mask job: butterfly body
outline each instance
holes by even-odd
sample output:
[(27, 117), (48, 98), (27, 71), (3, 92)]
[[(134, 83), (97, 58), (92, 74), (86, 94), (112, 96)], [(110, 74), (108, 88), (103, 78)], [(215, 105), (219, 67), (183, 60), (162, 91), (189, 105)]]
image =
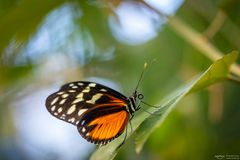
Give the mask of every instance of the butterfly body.
[(100, 84), (94, 82), (80, 81), (76, 81), (78, 82), (73, 82), (63, 85), (60, 90), (54, 93), (47, 98), (46, 102), (46, 106), (49, 112), (54, 116), (62, 120), (77, 126), (79, 132), (81, 136), (91, 143), (104, 145), (121, 135), (124, 131), (129, 121), (133, 116), (134, 112), (138, 110), (138, 107), (136, 107), (136, 99), (143, 95), (135, 91), (131, 97), (127, 97), (116, 91), (110, 88)]

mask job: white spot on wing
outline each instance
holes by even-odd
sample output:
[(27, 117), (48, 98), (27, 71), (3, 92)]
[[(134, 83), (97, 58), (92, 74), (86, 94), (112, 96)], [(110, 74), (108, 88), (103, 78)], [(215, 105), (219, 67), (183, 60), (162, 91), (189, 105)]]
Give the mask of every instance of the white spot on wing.
[(70, 90), (67, 92), (73, 93), (77, 91), (74, 90)]
[(77, 95), (76, 98), (83, 98), (83, 93), (81, 93)]
[(63, 119), (67, 118), (66, 117), (65, 113), (64, 115), (63, 113), (60, 118)]
[(96, 85), (96, 83), (91, 83), (87, 86), (91, 87), (95, 87)]
[(54, 111), (56, 107), (57, 106), (52, 106), (51, 109), (51, 111)]
[(102, 94), (100, 93), (96, 94), (89, 100), (85, 102), (89, 103), (94, 104), (95, 104), (96, 101), (100, 98), (101, 98)]
[(65, 98), (69, 96), (69, 94), (64, 94), (63, 93), (62, 98)]
[(68, 122), (70, 122), (74, 123), (75, 119), (74, 117), (68, 120)]
[(84, 100), (83, 98), (78, 98), (71, 103), (74, 104), (80, 102)]
[(59, 107), (57, 111), (59, 112), (57, 113), (61, 113), (63, 109), (61, 106), (60, 109)]
[(79, 82), (78, 84), (79, 86), (83, 86), (84, 84)]
[(66, 117), (62, 116), (59, 118), (65, 120), (65, 118)]
[(76, 96), (77, 99), (72, 102), (72, 104), (77, 103), (84, 100), (83, 97), (83, 93), (81, 93)]
[(73, 89), (77, 89), (79, 87), (77, 86), (72, 86)]
[(67, 99), (62, 99), (59, 104), (64, 104), (66, 100)]
[(68, 109), (67, 114), (72, 114), (76, 109), (76, 105), (73, 105)]
[(87, 93), (90, 91), (90, 87), (86, 87), (82, 92)]
[(85, 121), (86, 120), (82, 120), (81, 125), (84, 125)]
[(104, 92), (108, 92), (107, 91), (106, 89), (100, 89), (100, 91)]
[(61, 92), (57, 93), (57, 95), (61, 95), (65, 93), (66, 92)]
[(68, 85), (70, 86), (74, 86), (74, 84), (72, 83), (70, 84)]
[(80, 116), (86, 111), (88, 110), (86, 109), (80, 109), (78, 112), (78, 116)]
[(58, 101), (59, 97), (56, 97), (51, 103), (51, 105), (53, 105)]
[(86, 130), (84, 126), (82, 129), (82, 132), (85, 132)]

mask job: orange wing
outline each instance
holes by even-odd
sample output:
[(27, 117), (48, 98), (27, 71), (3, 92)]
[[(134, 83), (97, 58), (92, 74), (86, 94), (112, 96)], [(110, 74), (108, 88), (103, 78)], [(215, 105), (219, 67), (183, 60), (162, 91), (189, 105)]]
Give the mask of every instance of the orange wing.
[[(98, 144), (105, 144), (109, 142), (122, 134), (128, 122), (129, 118), (129, 113), (125, 110), (123, 109), (119, 111), (116, 111), (116, 107), (115, 105), (114, 112), (109, 114), (97, 116), (93, 118), (84, 125), (78, 127), (78, 129), (80, 133), (84, 138), (93, 143)], [(110, 112), (114, 110), (112, 110), (106, 109)], [(94, 115), (90, 115), (91, 118)], [(98, 113), (102, 113), (104, 112), (100, 112)], [(94, 114), (94, 113), (95, 112), (91, 113)]]

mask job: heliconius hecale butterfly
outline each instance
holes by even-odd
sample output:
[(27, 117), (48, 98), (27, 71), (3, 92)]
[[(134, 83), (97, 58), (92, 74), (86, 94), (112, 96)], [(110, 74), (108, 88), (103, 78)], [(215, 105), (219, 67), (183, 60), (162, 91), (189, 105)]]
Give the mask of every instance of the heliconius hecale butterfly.
[[(76, 81), (78, 82), (73, 82), (63, 85), (60, 90), (47, 97), (46, 102), (46, 106), (48, 111), (54, 116), (62, 120), (70, 123), (77, 126), (80, 135), (88, 141), (95, 144), (104, 145), (111, 141), (122, 134), (126, 128), (128, 123), (133, 116), (135, 111), (139, 110), (140, 105), (136, 106), (136, 99), (142, 99), (143, 95), (137, 92), (137, 86), (131, 97), (127, 97), (116, 91), (110, 88), (100, 84), (94, 82), (80, 81)], [(142, 72), (140, 80), (142, 78), (143, 72)], [(139, 85), (140, 79), (138, 83)]]

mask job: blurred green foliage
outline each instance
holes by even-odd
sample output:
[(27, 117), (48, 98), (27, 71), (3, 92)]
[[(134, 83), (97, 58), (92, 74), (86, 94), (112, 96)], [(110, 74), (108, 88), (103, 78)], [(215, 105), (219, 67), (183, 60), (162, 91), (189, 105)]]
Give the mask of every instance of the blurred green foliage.
[[(238, 54), (237, 52), (232, 52), (221, 59), (217, 61), (207, 69), (204, 73), (187, 84), (181, 87), (172, 93), (162, 101), (158, 104), (159, 108), (155, 108), (149, 109), (150, 113), (153, 113), (153, 115), (144, 116), (140, 114), (136, 114), (135, 119), (132, 120), (133, 130), (137, 129), (136, 130), (135, 141), (136, 148), (136, 152), (139, 153), (142, 149), (146, 141), (150, 135), (154, 130), (160, 126), (160, 125), (171, 111), (176, 105), (180, 101), (187, 95), (202, 89), (214, 83), (220, 82), (227, 78), (230, 70), (230, 66), (234, 63), (237, 58)], [(112, 159), (117, 152), (118, 148), (118, 143), (112, 143), (100, 148), (95, 152), (91, 158), (94, 160)], [(130, 132), (127, 134), (129, 135), (132, 133)]]
[[(179, 86), (205, 70), (213, 61), (202, 54), (198, 47), (188, 43), (166, 23), (158, 30), (158, 36), (145, 43), (137, 45), (131, 45), (116, 40), (109, 25), (109, 16), (116, 16), (113, 11), (104, 3), (112, 1), (85, 1), (77, 0), (73, 1), (51, 0), (42, 1), (38, 0), (0, 0), (0, 137), (0, 159), (30, 159), (30, 156), (20, 149), (16, 149), (18, 133), (16, 127), (15, 108), (19, 108), (18, 101), (24, 99), (36, 92), (58, 84), (62, 84), (69, 81), (82, 80), (91, 77), (95, 77), (108, 80), (119, 86), (125, 95), (131, 94), (138, 80), (144, 62), (149, 62), (155, 59), (157, 60), (148, 70), (139, 90), (145, 95), (145, 101), (155, 105)], [(141, 153), (135, 154), (134, 135), (126, 143), (117, 155), (115, 159), (216, 159), (216, 155), (240, 155), (240, 128), (238, 124), (240, 120), (239, 98), (240, 90), (239, 83), (227, 81), (190, 95), (177, 104), (176, 108), (165, 118), (162, 125), (151, 134)], [(240, 13), (239, 9), (240, 5), (239, 0), (189, 0), (184, 3), (174, 16), (178, 17), (196, 31), (206, 37), (206, 41), (223, 53), (228, 53), (233, 50), (240, 50)], [(74, 27), (63, 30), (57, 30), (54, 35), (49, 24), (56, 24), (55, 29), (61, 28), (65, 23), (57, 23), (59, 19), (64, 18), (58, 11), (67, 6), (69, 14), (73, 15), (70, 20)], [(48, 30), (51, 40), (45, 39), (39, 42), (37, 46), (29, 47), (39, 36), (44, 35), (43, 29)], [(116, 7), (124, 1), (114, 1), (112, 6)], [(57, 39), (66, 33), (62, 31), (68, 31), (67, 35), (61, 39)], [(48, 19), (55, 11), (55, 19)], [(211, 27), (214, 21), (219, 22), (217, 26)], [(10, 154), (21, 155), (17, 158)], [(36, 51), (37, 47), (44, 50)], [(47, 154), (43, 159), (49, 159)]]

